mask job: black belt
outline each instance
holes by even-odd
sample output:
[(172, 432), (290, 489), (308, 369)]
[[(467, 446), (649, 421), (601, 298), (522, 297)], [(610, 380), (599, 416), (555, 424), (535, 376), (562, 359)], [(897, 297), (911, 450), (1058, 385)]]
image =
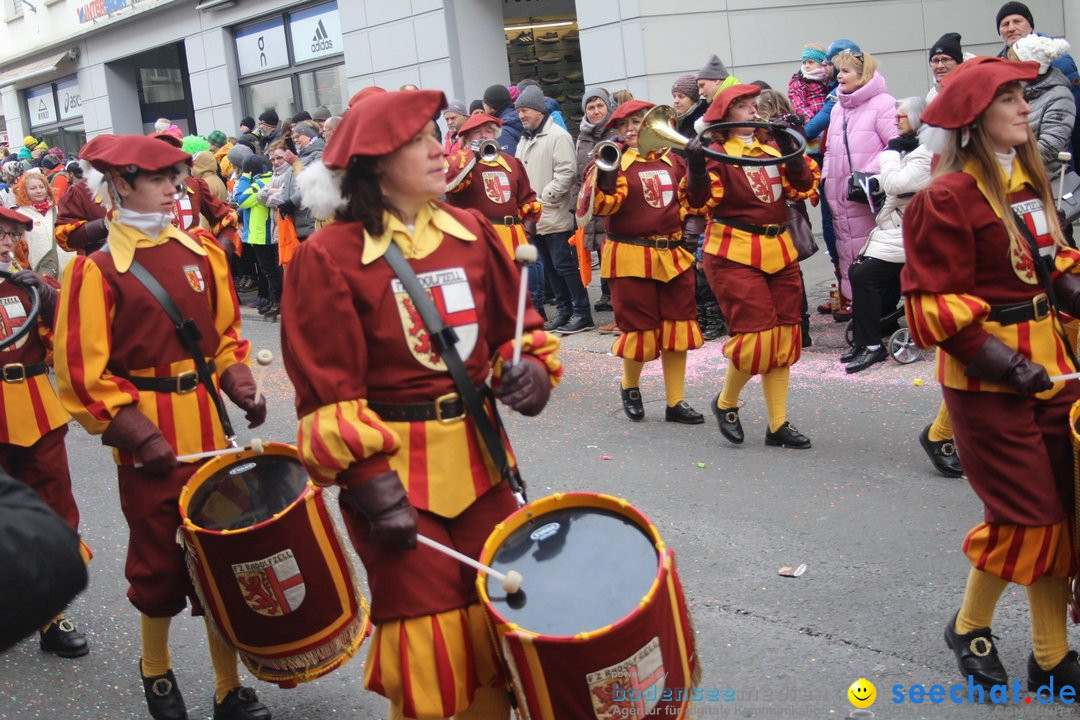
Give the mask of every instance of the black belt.
[(43, 362), (31, 364), (15, 363), (4, 364), (0, 369), (0, 380), (6, 383), (19, 383), (23, 382), (28, 378), (44, 374), (48, 372), (48, 366)]
[(1046, 293), (1040, 293), (1028, 301), (1009, 305), (992, 305), (986, 319), (1005, 325), (1010, 325), (1030, 321), (1042, 320), (1050, 314), (1051, 306)]
[(516, 216), (506, 215), (508, 216), (502, 216), (496, 217), (488, 216), (488, 220), (494, 225), (512, 226), (513, 225), (522, 224), (522, 220)]
[(624, 236), (608, 232), (606, 239), (619, 243), (658, 249), (675, 249), (684, 245), (681, 235), (679, 236), (648, 236), (642, 237)]
[(788, 227), (786, 223), (763, 226), (747, 223), (730, 218), (718, 217), (712, 217), (713, 221), (739, 230), (769, 237), (775, 237), (781, 235)]
[[(138, 390), (166, 393), (186, 394), (195, 390), (200, 383), (197, 371), (192, 370), (173, 377), (131, 377), (125, 378)], [(213, 361), (209, 361), (208, 365), (210, 373), (214, 372), (215, 368)]]
[[(433, 401), (413, 403), (393, 403), (373, 401), (368, 401), (368, 407), (379, 415), (382, 420), (392, 422), (422, 422), (434, 420), (445, 424), (449, 424), (461, 421), (465, 416), (467, 411), (463, 401), (457, 392), (452, 392), (441, 396)], [(486, 394), (486, 386), (479, 388), (482, 395)]]

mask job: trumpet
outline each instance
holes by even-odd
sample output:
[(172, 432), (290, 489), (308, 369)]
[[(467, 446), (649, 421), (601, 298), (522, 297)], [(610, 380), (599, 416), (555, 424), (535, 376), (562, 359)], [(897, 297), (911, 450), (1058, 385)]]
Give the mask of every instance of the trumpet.
[(500, 156), (500, 147), (496, 141), (488, 139), (480, 143), (476, 149), (477, 155), (480, 161), (487, 162), (493, 162)]
[(595, 164), (598, 169), (607, 172), (613, 171), (619, 168), (622, 153), (621, 148), (618, 144), (609, 140), (599, 142), (595, 145), (591, 153), (595, 160)]

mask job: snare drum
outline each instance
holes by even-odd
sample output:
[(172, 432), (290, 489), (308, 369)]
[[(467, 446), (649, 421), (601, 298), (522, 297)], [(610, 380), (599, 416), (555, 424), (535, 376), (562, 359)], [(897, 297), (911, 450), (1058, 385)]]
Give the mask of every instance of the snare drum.
[(497, 579), (480, 574), (477, 581), (479, 595), (490, 616), (523, 719), (552, 720), (619, 718), (652, 714), (683, 718), (701, 673), (695, 650), (694, 629), (675, 566), (674, 556), (647, 518), (626, 501), (599, 493), (557, 494), (526, 505), (494, 528), (479, 559), (502, 573), (516, 569), (524, 578), (521, 592), (507, 596)]
[(236, 650), (249, 670), (259, 679), (288, 687), (320, 677), (351, 659), (371, 630), (367, 605), (358, 587), (354, 570), (323, 500), (323, 489), (311, 483), (292, 446), (267, 442), (261, 454), (246, 451), (217, 457), (204, 464), (188, 482), (179, 498), (182, 522), (179, 537), (199, 599), (221, 637)]

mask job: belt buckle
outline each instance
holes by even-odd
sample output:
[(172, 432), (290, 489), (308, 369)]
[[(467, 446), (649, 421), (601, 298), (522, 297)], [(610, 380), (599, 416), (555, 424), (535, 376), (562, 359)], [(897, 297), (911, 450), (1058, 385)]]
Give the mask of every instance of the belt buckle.
[[(185, 394), (194, 391), (198, 386), (198, 376), (197, 371), (187, 371), (176, 376), (176, 394)], [(190, 387), (185, 388), (184, 383), (188, 380), (192, 380)]]
[(517, 218), (516, 216), (508, 215), (503, 216), (503, 220), (502, 224), (505, 226), (511, 226), (516, 224)]
[(1034, 297), (1031, 302), (1033, 314), (1033, 319), (1037, 321), (1046, 318), (1050, 313), (1050, 305), (1048, 297), (1045, 293), (1041, 293)]
[(9, 363), (4, 365), (0, 369), (0, 379), (6, 383), (21, 383), (26, 381), (26, 372), (24, 363)]
[(776, 237), (780, 235), (783, 231), (783, 225), (766, 225), (766, 237)]
[(672, 245), (672, 238), (668, 237), (659, 237), (654, 239), (656, 249), (671, 249)]
[(463, 421), (464, 415), (464, 409), (457, 415), (450, 417), (444, 417), (443, 412), (443, 403), (447, 403), (461, 400), (460, 395), (456, 392), (450, 392), (435, 399), (434, 404), (436, 420), (441, 424), (448, 425)]

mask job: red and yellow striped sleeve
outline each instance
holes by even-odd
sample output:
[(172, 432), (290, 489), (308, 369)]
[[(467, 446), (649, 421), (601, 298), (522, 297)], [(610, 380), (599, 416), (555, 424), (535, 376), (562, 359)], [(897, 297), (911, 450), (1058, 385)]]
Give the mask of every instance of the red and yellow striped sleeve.
[[(562, 379), (563, 365), (557, 354), (560, 344), (559, 337), (540, 329), (523, 333), (521, 347), (523, 356), (528, 355), (538, 359), (547, 369), (551, 386), (556, 387)], [(516, 340), (511, 340), (502, 344), (495, 353), (492, 363), (492, 389), (497, 389), (500, 383), (504, 365), (512, 359)]]
[(712, 210), (719, 205), (724, 196), (724, 186), (718, 174), (709, 171), (709, 184), (710, 192), (708, 197), (703, 205), (696, 205), (690, 201), (688, 183), (689, 175), (684, 176), (679, 184), (679, 201), (684, 215), (691, 214), (706, 216), (710, 215)]
[(785, 195), (788, 199), (796, 201), (809, 199), (817, 195), (818, 188), (820, 184), (821, 171), (817, 163), (810, 157), (806, 155), (805, 160), (813, 179), (812, 186), (804, 191), (794, 188), (790, 182), (786, 165), (781, 165), (781, 175), (782, 185)]
[(984, 300), (972, 294), (942, 294), (914, 293), (905, 296), (905, 310), (912, 338), (920, 347), (930, 348), (952, 337), (968, 326), (983, 322), (990, 311), (990, 305)]
[(533, 200), (520, 206), (518, 214), (522, 220), (539, 220), (542, 210), (542, 205), (534, 196)]
[[(447, 168), (445, 174), (448, 186), (467, 166), (474, 155), (472, 151), (466, 148), (459, 148), (446, 157)], [(447, 192), (454, 193), (460, 192), (471, 185), (474, 173), (470, 172), (454, 187), (447, 190)]]
[(594, 216), (607, 216), (614, 215), (621, 207), (628, 194), (628, 182), (623, 174), (620, 172), (617, 177), (614, 190), (611, 194), (603, 192), (598, 185), (595, 190), (594, 197), (593, 212)]
[(241, 337), (241, 320), (239, 302), (231, 276), (228, 257), (213, 238), (203, 230), (196, 233), (206, 251), (213, 278), (214, 325), (219, 335), (219, 341), (214, 358), (217, 374), (223, 373), (232, 365), (238, 363), (249, 364), (250, 350), (250, 341)]
[(229, 211), (210, 227), (210, 231), (213, 235), (218, 236), (229, 227), (235, 232), (239, 229), (239, 220), (237, 212), (233, 209), (229, 207)]
[(401, 446), (400, 437), (369, 408), (366, 399), (355, 399), (324, 406), (300, 418), (297, 433), (297, 445), (300, 458), (317, 484), (332, 485), (340, 473), (356, 463), (365, 461), (363, 475), (369, 478), (390, 470), (389, 455), (397, 452)]
[(107, 369), (112, 343), (111, 327), (115, 301), (96, 264), (85, 255), (74, 259), (64, 270), (54, 332), (54, 360), (60, 399), (65, 409), (91, 434), (101, 434), (122, 407), (138, 402), (139, 394), (129, 381), (115, 376)]
[(68, 252), (76, 252), (79, 248), (72, 248), (67, 244), (71, 233), (86, 223), (86, 220), (78, 220), (72, 223), (57, 223), (54, 229), (54, 237), (58, 245), (64, 250)]
[(1061, 274), (1069, 273), (1076, 274), (1080, 274), (1080, 252), (1072, 248), (1059, 248), (1055, 258), (1054, 278)]

